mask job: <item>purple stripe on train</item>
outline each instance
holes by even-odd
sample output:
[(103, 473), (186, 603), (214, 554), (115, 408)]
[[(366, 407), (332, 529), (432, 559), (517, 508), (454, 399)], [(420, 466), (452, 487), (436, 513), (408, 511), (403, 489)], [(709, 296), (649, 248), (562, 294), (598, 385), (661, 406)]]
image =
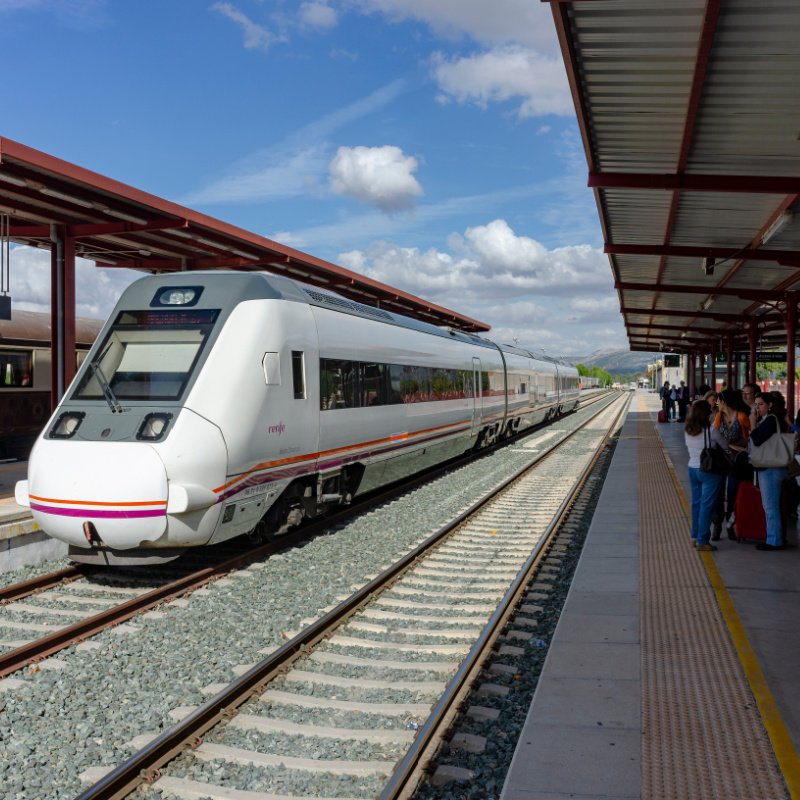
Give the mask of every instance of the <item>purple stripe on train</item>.
[(162, 516), (166, 516), (166, 509), (130, 510), (120, 511), (100, 510), (81, 508), (66, 508), (46, 506), (35, 503), (31, 503), (30, 507), (34, 510), (53, 515), (73, 517), (119, 519), (129, 519)]

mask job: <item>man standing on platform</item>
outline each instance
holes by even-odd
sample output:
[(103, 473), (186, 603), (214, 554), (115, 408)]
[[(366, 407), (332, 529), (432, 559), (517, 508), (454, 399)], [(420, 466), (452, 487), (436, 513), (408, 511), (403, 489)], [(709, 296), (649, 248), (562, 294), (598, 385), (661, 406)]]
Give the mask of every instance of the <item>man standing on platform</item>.
[(742, 394), (742, 398), (747, 406), (752, 409), (757, 391), (759, 391), (759, 387), (753, 383), (745, 383), (742, 388), (741, 392)]

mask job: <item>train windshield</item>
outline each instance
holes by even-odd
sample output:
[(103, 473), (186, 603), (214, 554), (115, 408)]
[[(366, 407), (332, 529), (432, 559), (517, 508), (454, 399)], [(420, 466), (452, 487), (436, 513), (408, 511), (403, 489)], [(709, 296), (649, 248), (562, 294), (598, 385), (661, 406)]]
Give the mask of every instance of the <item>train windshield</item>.
[(73, 395), (73, 399), (90, 400), (105, 399), (111, 404), (117, 400), (177, 400), (181, 395), (197, 362), (219, 312), (215, 310), (187, 310), (162, 311), (123, 311), (119, 313), (108, 335), (92, 359), (86, 372)]

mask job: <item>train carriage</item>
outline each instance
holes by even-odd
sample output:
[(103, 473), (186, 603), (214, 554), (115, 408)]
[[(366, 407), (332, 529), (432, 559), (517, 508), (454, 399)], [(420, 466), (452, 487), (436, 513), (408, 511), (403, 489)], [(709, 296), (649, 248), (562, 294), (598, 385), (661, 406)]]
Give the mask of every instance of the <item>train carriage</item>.
[[(36, 312), (15, 310), (12, 320), (0, 320), (0, 458), (26, 458), (35, 440), (50, 417), (51, 387), (50, 315)], [(76, 318), (76, 368), (81, 363), (102, 326), (102, 321), (82, 318)]]
[(17, 501), (29, 505), (43, 530), (68, 542), (75, 560), (132, 563), (170, 559), (189, 547), (218, 542), (246, 532), (278, 533), (353, 497), (575, 407), (578, 397), (577, 372), (564, 364), (476, 336), (419, 322), (266, 273), (196, 273), (142, 278), (127, 289), (31, 454), (28, 481), (18, 484)]

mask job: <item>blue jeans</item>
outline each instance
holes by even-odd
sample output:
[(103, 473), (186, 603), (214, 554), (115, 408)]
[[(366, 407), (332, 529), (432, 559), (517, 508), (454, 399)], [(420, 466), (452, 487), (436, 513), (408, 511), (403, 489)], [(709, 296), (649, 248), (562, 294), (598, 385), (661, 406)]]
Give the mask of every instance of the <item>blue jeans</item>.
[(768, 468), (757, 470), (758, 482), (761, 493), (762, 505), (765, 513), (767, 533), (766, 543), (772, 545), (782, 545), (783, 538), (780, 499), (782, 482), (786, 476), (787, 468)]
[(699, 544), (708, 544), (710, 540), (710, 523), (717, 499), (725, 477), (719, 474), (702, 472), (699, 468), (689, 467), (688, 470), (691, 489), (692, 524), (692, 538)]

